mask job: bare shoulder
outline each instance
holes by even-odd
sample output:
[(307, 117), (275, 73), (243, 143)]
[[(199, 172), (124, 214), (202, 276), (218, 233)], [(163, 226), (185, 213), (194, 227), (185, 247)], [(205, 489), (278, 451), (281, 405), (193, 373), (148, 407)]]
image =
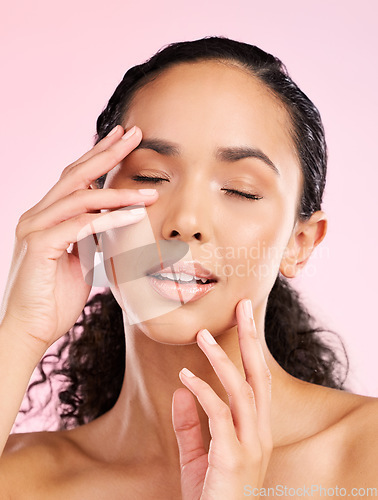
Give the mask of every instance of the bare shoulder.
[(74, 444), (68, 437), (66, 432), (56, 431), (40, 431), (42, 432), (19, 433), (11, 434), (8, 439), (1, 457), (1, 464), (16, 458), (21, 458), (30, 455), (34, 456), (39, 455), (41, 459), (45, 457), (50, 460), (57, 456), (61, 457), (62, 453), (65, 454), (70, 452), (70, 454), (74, 453)]
[(350, 395), (355, 398), (356, 404), (352, 411), (351, 411), (345, 415), (343, 421), (350, 432), (352, 437), (357, 439), (358, 441), (365, 436), (375, 440), (377, 444), (378, 436), (378, 398), (356, 395)]
[(358, 403), (354, 410), (347, 414), (341, 422), (344, 436), (344, 447), (341, 475), (346, 483), (347, 481), (351, 487), (378, 487), (377, 471), (378, 457), (378, 398), (357, 396)]
[(50, 433), (44, 431), (42, 432), (18, 433), (11, 434), (8, 439), (6, 444), (1, 458), (8, 458), (14, 455), (15, 453), (28, 450), (32, 446), (36, 446), (46, 444), (51, 441), (50, 437)]
[(158, 494), (155, 484), (161, 484), (161, 477), (153, 483), (151, 473), (146, 474), (145, 470), (140, 471), (137, 467), (130, 469), (122, 465), (99, 461), (88, 453), (81, 443), (82, 438), (77, 439), (78, 432), (62, 431), (54, 432), (40, 432), (10, 435), (5, 450), (0, 459), (0, 500), (7, 500), (67, 500), (99, 499), (108, 498), (115, 500), (129, 498), (173, 498), (165, 485), (164, 496)]
[(44, 431), (37, 432), (13, 434), (9, 437), (0, 460), (0, 473), (1, 477), (0, 498), (24, 498), (25, 492), (30, 492), (32, 498), (32, 491), (42, 485), (47, 485), (50, 479), (53, 480), (65, 473), (81, 460), (80, 451), (70, 440), (66, 438), (64, 433), (58, 431), (54, 432)]

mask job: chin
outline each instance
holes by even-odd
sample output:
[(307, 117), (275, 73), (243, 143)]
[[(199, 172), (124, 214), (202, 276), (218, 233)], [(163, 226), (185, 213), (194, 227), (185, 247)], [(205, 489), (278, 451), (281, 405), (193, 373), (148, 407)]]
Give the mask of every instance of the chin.
[(169, 323), (162, 321), (158, 319), (143, 322), (138, 324), (137, 327), (140, 331), (140, 334), (143, 334), (151, 340), (160, 344), (173, 345), (188, 345), (197, 343), (196, 337), (198, 332), (201, 328), (192, 328), (188, 325), (185, 325), (185, 328), (180, 328), (177, 323)]

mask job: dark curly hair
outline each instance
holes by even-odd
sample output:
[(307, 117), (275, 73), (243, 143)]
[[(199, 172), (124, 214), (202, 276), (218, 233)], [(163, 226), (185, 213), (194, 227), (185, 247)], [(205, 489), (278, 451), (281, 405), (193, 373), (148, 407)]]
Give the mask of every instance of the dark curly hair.
[[(289, 76), (285, 66), (279, 59), (255, 46), (220, 36), (212, 36), (197, 40), (174, 43), (165, 46), (145, 62), (129, 69), (97, 120), (96, 144), (118, 124), (122, 123), (137, 91), (156, 78), (169, 67), (182, 63), (210, 60), (215, 60), (236, 65), (260, 80), (265, 86), (284, 106), (291, 120), (291, 136), (295, 145), (304, 180), (302, 191), (297, 210), (297, 218), (307, 221), (315, 211), (320, 210), (326, 181), (327, 151), (322, 122), (318, 110), (308, 97), (302, 92)], [(93, 296), (87, 303), (80, 317), (63, 339), (55, 353), (45, 355), (39, 365), (40, 378), (28, 387), (29, 409), (20, 411), (27, 413), (31, 407), (30, 389), (56, 376), (63, 376), (65, 382), (58, 395), (60, 403), (59, 407), (60, 429), (69, 428), (89, 422), (111, 409), (119, 396), (123, 380), (125, 367), (125, 344), (122, 311), (109, 289)], [(345, 390), (345, 382), (349, 367), (348, 358), (343, 343), (336, 333), (317, 326), (298, 294), (279, 273), (269, 295), (265, 320), (265, 332), (267, 345), (272, 355), (284, 370), (299, 379), (323, 386)], [(97, 187), (103, 188), (106, 174), (96, 180)], [(325, 338), (325, 331), (332, 335), (332, 340), (337, 338), (337, 345)], [(46, 373), (48, 365), (54, 366)]]

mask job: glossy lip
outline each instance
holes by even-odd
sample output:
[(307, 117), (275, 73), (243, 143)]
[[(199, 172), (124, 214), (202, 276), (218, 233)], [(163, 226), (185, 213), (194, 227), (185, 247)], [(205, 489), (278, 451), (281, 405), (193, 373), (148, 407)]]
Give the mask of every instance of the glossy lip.
[(217, 282), (218, 280), (217, 276), (215, 275), (209, 270), (203, 266), (199, 261), (194, 260), (192, 261), (181, 261), (173, 263), (161, 269), (162, 264), (159, 264), (149, 269), (146, 273), (148, 275), (164, 273), (169, 273), (178, 274), (182, 272), (194, 277), (208, 279)]
[(197, 300), (205, 295), (213, 289), (217, 282), (213, 282), (206, 284), (201, 284), (201, 285), (192, 283), (184, 284), (168, 279), (161, 279), (157, 278), (152, 275), (147, 276), (149, 282), (153, 289), (163, 297), (167, 299), (183, 303), (192, 302)]

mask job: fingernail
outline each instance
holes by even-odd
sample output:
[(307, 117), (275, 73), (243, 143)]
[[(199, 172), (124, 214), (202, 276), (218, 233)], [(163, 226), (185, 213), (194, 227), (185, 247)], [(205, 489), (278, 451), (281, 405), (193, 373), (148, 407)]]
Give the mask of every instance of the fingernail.
[(195, 376), (191, 371), (186, 368), (183, 368), (181, 371), (181, 373), (188, 377), (195, 377)]
[(144, 214), (146, 213), (146, 209), (142, 207), (140, 208), (136, 208), (128, 210), (126, 211), (131, 215), (139, 215)]
[(205, 330), (202, 330), (201, 334), (203, 338), (209, 345), (213, 345), (217, 343), (214, 338), (207, 329), (203, 329)]
[(134, 126), (122, 136), (122, 139), (125, 140), (129, 139), (135, 132), (136, 130), (136, 126)]
[(251, 300), (249, 299), (243, 302), (243, 307), (244, 313), (247, 318), (253, 319), (253, 314)]
[(156, 193), (156, 189), (140, 189), (137, 191), (143, 195), (154, 195)]
[(118, 125), (116, 125), (107, 135), (106, 137), (108, 137), (114, 134), (116, 131), (118, 127)]

